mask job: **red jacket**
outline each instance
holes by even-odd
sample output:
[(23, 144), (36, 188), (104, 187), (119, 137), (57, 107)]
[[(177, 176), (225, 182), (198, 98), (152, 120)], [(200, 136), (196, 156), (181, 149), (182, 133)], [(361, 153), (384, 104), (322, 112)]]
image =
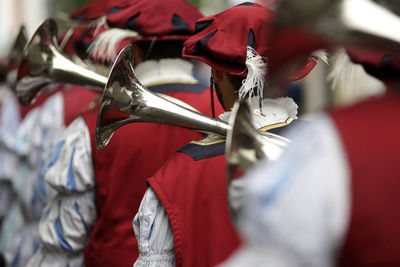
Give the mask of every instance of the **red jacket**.
[[(194, 131), (171, 126), (149, 123), (134, 123), (126, 125), (117, 130), (106, 148), (98, 152), (94, 145), (94, 133), (98, 108), (96, 108), (83, 115), (90, 132), (92, 148), (92, 153), (97, 193), (96, 199), (98, 218), (90, 235), (88, 244), (85, 249), (85, 266), (132, 266), (138, 255), (137, 241), (132, 230), (132, 221), (138, 209), (146, 189), (146, 178), (152, 176), (173, 153), (176, 149), (192, 140), (201, 138), (202, 135)], [(198, 85), (170, 84), (150, 87), (152, 91), (164, 93), (177, 98), (191, 105), (203, 113), (210, 115), (210, 91)], [(218, 105), (217, 110), (218, 114), (222, 112), (222, 108)]]
[(384, 97), (364, 102), (353, 107), (341, 111), (333, 112), (331, 115), (340, 135), (346, 151), (351, 171), (351, 207), (350, 222), (344, 245), (341, 252), (340, 266), (400, 266), (400, 207), (399, 203), (400, 185), (400, 158), (399, 154), (400, 148), (400, 126), (398, 122), (400, 115), (400, 95), (390, 94)]

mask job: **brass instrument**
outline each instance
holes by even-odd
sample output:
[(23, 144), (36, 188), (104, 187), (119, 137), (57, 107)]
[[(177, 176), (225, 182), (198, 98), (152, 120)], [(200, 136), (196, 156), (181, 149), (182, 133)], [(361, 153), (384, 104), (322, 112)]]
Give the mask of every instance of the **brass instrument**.
[(230, 126), (225, 122), (212, 118), (190, 109), (180, 104), (175, 100), (168, 99), (150, 91), (140, 83), (135, 76), (131, 60), (132, 56), (132, 47), (127, 45), (120, 53), (115, 61), (111, 70), (107, 84), (104, 89), (96, 124), (95, 137), (95, 144), (98, 149), (102, 149), (107, 145), (116, 129), (126, 124), (134, 122), (150, 122), (182, 127), (203, 132), (209, 132), (225, 136)]
[(87, 87), (97, 91), (101, 92), (107, 82), (107, 78), (77, 64), (67, 57), (59, 52), (57, 41), (57, 29), (56, 24), (53, 19), (48, 19), (39, 27), (29, 41), (24, 50), (18, 72), (17, 79), (16, 95), (22, 105), (26, 106), (33, 103), (44, 86), (51, 83), (60, 83), (75, 84)]
[(229, 124), (231, 125), (231, 129), (228, 131), (226, 143), (227, 171), (228, 181), (230, 181), (241, 176), (251, 167), (261, 159), (265, 158), (272, 161), (277, 160), (283, 151), (291, 141), (288, 139), (272, 133), (259, 131), (253, 127), (250, 109), (246, 101), (242, 102), (236, 102), (232, 110)]
[[(276, 30), (300, 30), (300, 34), (310, 35), (327, 40), (334, 45), (338, 44), (353, 45), (359, 45), (363, 47), (387, 49), (398, 52), (400, 48), (400, 31), (400, 18), (389, 10), (372, 1), (366, 0), (312, 0), (308, 1), (292, 0), (281, 0), (276, 10), (275, 25)], [(282, 151), (288, 144), (290, 140), (268, 133), (262, 134), (252, 126), (249, 109), (245, 103), (235, 105), (231, 118), (232, 131), (228, 132), (226, 149), (228, 174), (229, 180), (242, 175), (250, 167), (263, 157), (272, 160), (277, 159)], [(385, 1), (387, 7), (396, 7), (395, 3)]]
[(24, 48), (28, 40), (27, 34), (25, 26), (22, 25), (20, 28), (16, 38), (9, 54), (8, 64), (7, 68), (9, 72), (7, 74), (7, 83), (11, 89), (15, 92), (16, 82), (17, 71), (15, 70), (18, 65), (19, 65)]
[[(364, 47), (389, 49), (390, 50), (399, 51), (400, 35), (400, 18), (389, 10), (381, 5), (369, 0), (312, 0), (308, 1), (292, 0), (282, 0), (279, 3), (276, 13), (276, 25), (277, 29), (302, 29), (304, 33), (308, 33), (318, 37), (326, 38), (330, 42), (342, 45), (360, 45)], [(396, 1), (385, 1), (385, 6), (395, 9), (394, 6), (398, 9)]]

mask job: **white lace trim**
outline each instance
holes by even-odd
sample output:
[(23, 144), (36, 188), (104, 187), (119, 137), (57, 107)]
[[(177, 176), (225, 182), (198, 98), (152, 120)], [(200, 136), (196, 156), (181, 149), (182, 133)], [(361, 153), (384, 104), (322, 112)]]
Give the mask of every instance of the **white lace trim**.
[[(253, 123), (256, 128), (260, 128), (269, 125), (284, 122), (290, 118), (297, 119), (297, 110), (298, 106), (292, 99), (288, 97), (284, 97), (275, 99), (264, 99), (262, 107), (262, 115), (260, 112), (258, 100), (258, 97), (254, 97), (248, 100), (251, 111)], [(228, 122), (231, 114), (231, 112), (229, 111), (219, 115), (219, 118), (224, 121)]]
[(179, 58), (169, 58), (167, 59), (155, 60), (151, 60), (145, 61), (139, 64), (135, 68), (135, 74), (140, 82), (144, 85), (148, 86), (158, 84), (174, 83), (176, 82), (183, 83), (194, 84), (199, 81), (192, 76), (193, 65), (189, 62)]
[(175, 262), (175, 255), (173, 250), (168, 253), (157, 254), (155, 253), (145, 253), (147, 254), (140, 253), (137, 261), (140, 262)]

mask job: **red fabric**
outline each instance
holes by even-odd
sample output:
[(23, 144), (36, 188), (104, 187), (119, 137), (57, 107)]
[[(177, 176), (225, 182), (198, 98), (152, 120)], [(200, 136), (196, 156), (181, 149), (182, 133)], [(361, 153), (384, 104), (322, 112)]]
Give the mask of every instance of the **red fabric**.
[(51, 90), (46, 90), (46, 87), (40, 94), (36, 100), (32, 105), (26, 106), (19, 104), (21, 117), (21, 120), (23, 120), (28, 113), (32, 110), (43, 105), (43, 104), (49, 97), (62, 90), (63, 90), (64, 86), (65, 85), (58, 85), (56, 88), (50, 91)]
[[(320, 49), (327, 49), (331, 47), (331, 44), (325, 40), (317, 36), (311, 34), (299, 28), (294, 27), (286, 28), (275, 28), (268, 37), (268, 40), (270, 44), (270, 49), (268, 52), (268, 73), (270, 77), (280, 75), (284, 79), (289, 76), (292, 81), (304, 77), (312, 68), (308, 72), (301, 70), (302, 62), (307, 62), (305, 68), (307, 70), (307, 65), (316, 59), (308, 56), (314, 51)], [(294, 69), (288, 67), (298, 62), (299, 67)], [(297, 74), (297, 68), (300, 69)], [(283, 74), (282, 71), (286, 71)]]
[(187, 266), (199, 266), (203, 267), (216, 265), (226, 259), (241, 243), (239, 236), (230, 219), (228, 205), (225, 155), (221, 155), (196, 161), (184, 153), (176, 152), (174, 156), (152, 177), (148, 181), (151, 186), (161, 201), (168, 214), (172, 227), (174, 239), (176, 262), (176, 267)]
[(400, 266), (400, 207), (398, 203), (400, 190), (400, 163), (399, 159), (400, 143), (399, 139), (400, 131), (400, 126), (395, 118), (400, 117), (400, 95), (388, 95), (381, 98), (367, 101), (350, 108), (332, 113), (332, 117), (337, 127), (346, 151), (351, 171), (351, 206), (350, 223), (347, 233), (345, 242), (341, 252), (340, 266)]
[[(202, 31), (196, 30), (196, 34), (191, 37), (185, 42), (183, 52), (183, 57), (198, 59), (215, 68), (224, 72), (236, 75), (247, 75), (247, 70), (245, 65), (247, 52), (247, 43), (250, 30), (253, 30), (255, 37), (255, 49), (258, 54), (265, 56), (269, 48), (266, 39), (270, 31), (273, 18), (274, 12), (269, 9), (258, 4), (248, 6), (235, 6), (217, 14), (199, 19), (196, 23), (196, 28)], [(215, 31), (217, 33), (205, 43), (204, 48), (208, 53), (204, 53), (196, 54), (196, 47), (198, 42)], [(205, 25), (202, 23), (212, 21), (211, 24), (203, 29), (200, 25)]]
[[(107, 15), (107, 22), (111, 25), (120, 28), (125, 28), (136, 31), (141, 35), (147, 36), (183, 35), (181, 34), (191, 35), (194, 31), (194, 25), (196, 20), (202, 17), (202, 14), (194, 7), (185, 1), (181, 0), (137, 0), (131, 2), (129, 6), (118, 12), (112, 13)], [(184, 29), (180, 28), (173, 24), (173, 16), (177, 16), (185, 23), (188, 28)], [(132, 24), (128, 23), (131, 18), (137, 16)]]
[(96, 0), (98, 1), (93, 1), (77, 9), (71, 13), (71, 18), (73, 19), (84, 20), (91, 20), (96, 19), (102, 16), (107, 14), (108, 11), (113, 7), (118, 7), (122, 8), (127, 6), (132, 2), (136, 0)]
[[(269, 63), (270, 51), (273, 43), (270, 38), (272, 33), (273, 27), (274, 12), (268, 8), (257, 4), (251, 5), (235, 6), (215, 15), (210, 16), (199, 19), (196, 23), (196, 33), (185, 42), (183, 52), (184, 57), (197, 59), (221, 71), (235, 75), (246, 76), (247, 74), (246, 62), (249, 33), (252, 29), (255, 39), (255, 51), (260, 55), (267, 58)], [(302, 78), (308, 74), (315, 66), (317, 61), (316, 57), (310, 57), (297, 69), (300, 69), (296, 75), (291, 74), (290, 80), (297, 80)], [(290, 40), (286, 40), (284, 46), (280, 46), (277, 50), (273, 49), (273, 53), (285, 53), (286, 51), (281, 47), (285, 47), (297, 46), (298, 41), (294, 36)], [(210, 21), (210, 24), (205, 27), (203, 26)], [(216, 34), (211, 36), (214, 32)]]
[(74, 120), (82, 113), (88, 110), (90, 103), (100, 96), (99, 92), (96, 92), (80, 86), (71, 86), (73, 87), (67, 88), (62, 91), (64, 104), (64, 122), (67, 127), (73, 120)]
[[(96, 181), (97, 197), (96, 203), (97, 205), (98, 219), (90, 235), (89, 242), (85, 250), (85, 266), (132, 266), (138, 255), (138, 249), (137, 242), (132, 229), (132, 221), (139, 207), (142, 198), (146, 190), (146, 179), (155, 173), (173, 153), (176, 149), (194, 139), (199, 139), (201, 135), (193, 131), (170, 126), (148, 123), (134, 123), (126, 125), (116, 131), (108, 146), (99, 152), (94, 145), (94, 132), (98, 107), (84, 114), (84, 118), (90, 131), (94, 169)], [(205, 114), (210, 114), (210, 98), (208, 89), (199, 94), (183, 92), (176, 92), (168, 94), (189, 104)], [(220, 105), (217, 111), (222, 112)]]
[(382, 80), (398, 80), (400, 73), (400, 58), (397, 54), (392, 52), (383, 50), (371, 49), (356, 48), (347, 48), (347, 51), (352, 61), (355, 63), (361, 64), (363, 66), (367, 73)]

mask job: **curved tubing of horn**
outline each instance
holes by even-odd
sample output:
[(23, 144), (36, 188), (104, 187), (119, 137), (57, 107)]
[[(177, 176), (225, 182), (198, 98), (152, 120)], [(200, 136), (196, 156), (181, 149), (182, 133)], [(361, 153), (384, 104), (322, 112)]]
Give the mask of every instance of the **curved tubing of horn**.
[(16, 84), (17, 72), (16, 68), (20, 63), (24, 48), (26, 45), (28, 41), (28, 39), (25, 26), (21, 24), (21, 26), (18, 33), (11, 50), (9, 54), (9, 60), (7, 69), (9, 70), (7, 74), (7, 83), (14, 93), (16, 92)]
[(58, 51), (57, 38), (56, 40), (57, 32), (56, 24), (53, 19), (48, 19), (40, 25), (25, 47), (18, 71), (17, 80), (16, 93), (19, 100), (25, 106), (32, 104), (35, 100), (45, 85), (52, 83), (63, 83), (80, 85), (91, 88), (97, 91), (101, 92), (107, 81), (107, 77), (98, 74), (75, 63), (70, 59), (63, 55)]
[[(365, 47), (387, 49), (394, 51), (399, 52), (400, 48), (400, 18), (388, 9), (370, 0), (310, 0), (306, 2), (297, 0), (281, 0), (276, 11), (276, 25), (281, 29), (287, 28), (288, 29), (303, 28), (308, 33), (314, 33), (319, 37), (326, 38), (331, 42), (341, 45), (361, 45)], [(394, 0), (393, 7), (397, 6)]]
[(137, 122), (148, 122), (164, 124), (186, 128), (204, 132), (209, 132), (225, 136), (229, 127), (227, 123), (207, 116), (176, 103), (180, 100), (171, 101), (154, 93), (150, 91), (139, 82), (135, 76), (132, 64), (132, 47), (127, 45), (120, 53), (114, 63), (109, 76), (109, 79), (103, 93), (98, 116), (95, 135), (95, 144), (98, 149), (102, 149), (107, 145), (116, 129), (128, 123)]
[(275, 134), (256, 130), (253, 125), (249, 105), (244, 101), (240, 102), (236, 102), (232, 110), (230, 120), (231, 130), (228, 131), (226, 145), (227, 168), (228, 180), (229, 181), (240, 176), (262, 158), (266, 158), (270, 160), (276, 160), (290, 141), (288, 139)]

